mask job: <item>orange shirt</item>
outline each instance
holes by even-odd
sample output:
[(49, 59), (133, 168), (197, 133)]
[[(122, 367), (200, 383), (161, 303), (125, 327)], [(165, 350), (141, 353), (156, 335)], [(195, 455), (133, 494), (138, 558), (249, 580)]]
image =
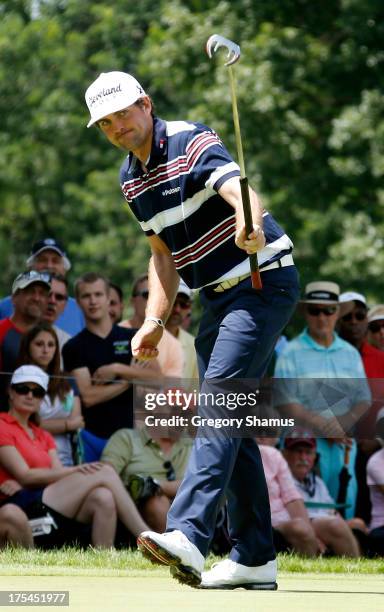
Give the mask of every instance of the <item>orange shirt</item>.
[[(31, 439), (29, 435), (16, 419), (7, 413), (0, 413), (0, 446), (11, 446), (16, 448), (27, 464), (31, 468), (48, 468), (52, 467), (51, 458), (47, 451), (57, 448), (55, 442), (52, 436), (48, 432), (32, 423), (30, 425), (34, 435), (34, 439)], [(15, 477), (0, 466), (0, 484), (9, 479), (13, 479)]]

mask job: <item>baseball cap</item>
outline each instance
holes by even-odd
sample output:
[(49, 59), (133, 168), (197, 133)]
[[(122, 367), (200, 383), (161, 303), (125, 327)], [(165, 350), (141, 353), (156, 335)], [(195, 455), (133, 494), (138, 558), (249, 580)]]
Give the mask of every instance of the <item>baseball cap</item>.
[(34, 382), (47, 391), (49, 382), (49, 376), (40, 368), (36, 366), (32, 365), (23, 365), (15, 370), (11, 378), (11, 385), (29, 382)]
[(34, 283), (39, 283), (44, 284), (49, 291), (51, 287), (50, 283), (51, 281), (51, 275), (45, 272), (40, 272), (33, 270), (29, 270), (18, 275), (15, 279), (12, 286), (12, 296), (19, 290), (25, 289), (25, 288)]
[(287, 436), (284, 441), (284, 446), (287, 450), (296, 447), (294, 446), (302, 445), (306, 445), (312, 448), (316, 448), (316, 440), (313, 436), (312, 432), (301, 429), (291, 431), (288, 438)]
[(340, 303), (343, 303), (353, 301), (362, 303), (365, 306), (367, 306), (367, 302), (365, 297), (364, 295), (357, 292), (352, 291), (348, 291), (340, 294), (339, 299)]
[(85, 98), (91, 116), (87, 126), (88, 128), (105, 116), (118, 111), (131, 105), (146, 94), (139, 82), (130, 74), (118, 71), (111, 71), (113, 72), (101, 73), (93, 83), (86, 89)]
[(52, 250), (59, 254), (63, 259), (64, 267), (67, 272), (71, 268), (71, 264), (63, 247), (56, 239), (52, 238), (45, 238), (33, 244), (31, 252), (26, 262), (28, 266), (31, 266), (35, 257), (39, 254), (45, 250)]
[(181, 294), (185, 295), (189, 298), (192, 298), (193, 292), (181, 278), (179, 285), (179, 287), (177, 293), (177, 294)]
[(370, 309), (367, 316), (368, 320), (368, 323), (379, 320), (384, 320), (384, 304), (378, 304)]

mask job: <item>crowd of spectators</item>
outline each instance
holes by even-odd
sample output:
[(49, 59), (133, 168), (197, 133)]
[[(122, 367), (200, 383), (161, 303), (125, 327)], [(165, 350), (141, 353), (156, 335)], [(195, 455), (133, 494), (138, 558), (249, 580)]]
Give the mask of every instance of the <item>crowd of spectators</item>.
[[(61, 244), (50, 237), (33, 244), (25, 269), (18, 274), (7, 297), (0, 302), (0, 546), (9, 543), (26, 547), (37, 545), (54, 546), (74, 539), (102, 547), (131, 544), (139, 533), (147, 529), (164, 532), (167, 513), (186, 469), (192, 439), (180, 428), (148, 428), (136, 412), (142, 389), (164, 390), (165, 386), (197, 389), (199, 368), (190, 327), (194, 294), (182, 280), (155, 361), (139, 362), (132, 358), (131, 339), (144, 321), (149, 279), (145, 273), (134, 281), (129, 305), (121, 288), (99, 272), (88, 272), (76, 280), (72, 299), (66, 275), (72, 266)], [(338, 284), (328, 281), (316, 281), (308, 284), (298, 309), (305, 329), (294, 339), (281, 338), (275, 351), (273, 407), (277, 415), (293, 417), (296, 426), (255, 435), (260, 447), (269, 493), (276, 550), (290, 550), (312, 557), (325, 554), (350, 556), (384, 555), (384, 305), (368, 306), (365, 296), (352, 290), (341, 294)], [(41, 537), (35, 519), (48, 522), (50, 528)]]

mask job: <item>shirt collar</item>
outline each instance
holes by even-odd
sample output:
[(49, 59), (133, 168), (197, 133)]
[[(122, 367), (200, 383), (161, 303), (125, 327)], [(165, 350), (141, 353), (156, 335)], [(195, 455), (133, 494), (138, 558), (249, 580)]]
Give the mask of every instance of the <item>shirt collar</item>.
[[(166, 122), (158, 117), (153, 117), (153, 131), (152, 146), (149, 160), (147, 166), (148, 169), (153, 168), (159, 160), (167, 154), (168, 137), (167, 136)], [(139, 160), (130, 152), (128, 156), (129, 162), (129, 171), (133, 172), (136, 170), (143, 174)]]
[(339, 349), (342, 345), (342, 341), (336, 332), (333, 333), (334, 338), (332, 343), (329, 347), (325, 347), (317, 343), (310, 335), (307, 326), (300, 336), (301, 340), (311, 348), (318, 351), (334, 351)]

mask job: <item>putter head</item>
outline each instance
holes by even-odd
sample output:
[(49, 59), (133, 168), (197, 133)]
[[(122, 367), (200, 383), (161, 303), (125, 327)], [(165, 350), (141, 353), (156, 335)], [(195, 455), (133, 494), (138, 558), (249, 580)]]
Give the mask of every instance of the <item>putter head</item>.
[(239, 45), (228, 39), (220, 35), (214, 34), (216, 35), (211, 35), (206, 44), (206, 50), (209, 57), (211, 59), (213, 54), (221, 47), (225, 47), (228, 51), (227, 57), (228, 61), (224, 64), (227, 66), (231, 65), (238, 61), (241, 53)]

